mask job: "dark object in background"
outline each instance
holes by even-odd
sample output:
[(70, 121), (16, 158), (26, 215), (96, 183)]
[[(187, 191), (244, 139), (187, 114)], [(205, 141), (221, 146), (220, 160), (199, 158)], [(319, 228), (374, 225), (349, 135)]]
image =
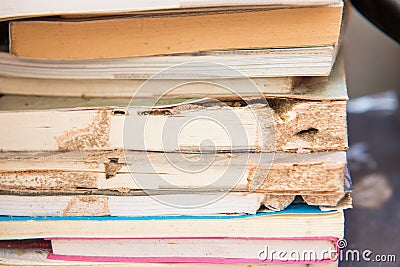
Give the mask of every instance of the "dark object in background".
[(29, 239), (25, 240), (0, 240), (0, 250), (9, 249), (18, 249), (22, 250), (31, 249), (42, 249), (51, 250), (51, 244), (50, 240), (36, 239)]
[(9, 43), (8, 36), (8, 22), (0, 22), (0, 52), (8, 52), (8, 41)]
[(400, 43), (400, 0), (351, 0), (352, 4), (356, 7), (356, 9), (381, 30), (399, 43)]

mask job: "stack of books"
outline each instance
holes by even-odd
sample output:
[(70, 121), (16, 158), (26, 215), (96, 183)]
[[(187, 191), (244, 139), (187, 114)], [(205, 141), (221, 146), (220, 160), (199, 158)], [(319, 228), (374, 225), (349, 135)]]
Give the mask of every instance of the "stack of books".
[(344, 226), (343, 209), (351, 208), (351, 183), (346, 166), (347, 133), (346, 120), (347, 93), (342, 61), (337, 55), (343, 7), (342, 0), (273, 0), (251, 1), (221, 0), (214, 2), (200, 0), (186, 1), (87, 1), (39, 2), (6, 0), (0, 11), (0, 19), (9, 26), (7, 49), (0, 53), (0, 137), (0, 258), (2, 263), (14, 265), (49, 265), (124, 264), (164, 266), (271, 264), (277, 266), (290, 263), (294, 266), (337, 266), (339, 249), (337, 241), (343, 238)]

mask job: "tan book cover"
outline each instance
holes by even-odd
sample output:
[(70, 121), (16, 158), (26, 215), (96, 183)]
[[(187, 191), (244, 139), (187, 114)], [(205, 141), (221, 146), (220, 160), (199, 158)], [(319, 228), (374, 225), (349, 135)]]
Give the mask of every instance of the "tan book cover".
[(337, 44), (339, 35), (342, 16), (342, 5), (331, 6), (292, 8), (241, 10), (226, 13), (216, 12), (195, 13), (190, 12), (181, 14), (153, 16), (138, 16), (118, 18), (47, 21), (43, 20), (29, 21), (14, 21), (10, 23), (10, 53), (20, 57), (40, 59), (63, 59), (67, 60), (80, 59), (113, 58), (135, 56), (143, 56), (182, 53), (213, 50), (285, 47), (325, 46)]

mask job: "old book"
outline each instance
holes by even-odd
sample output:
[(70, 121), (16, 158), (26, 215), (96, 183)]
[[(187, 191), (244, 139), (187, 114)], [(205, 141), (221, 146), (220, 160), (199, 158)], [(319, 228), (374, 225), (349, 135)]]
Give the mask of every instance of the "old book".
[[(119, 18), (80, 19), (54, 21), (48, 20), (14, 21), (10, 22), (10, 53), (23, 58), (72, 60), (80, 59), (115, 58), (124, 57), (187, 53), (214, 50), (303, 47), (322, 46), (334, 46), (338, 43), (343, 8), (342, 4), (326, 6), (290, 8), (245, 9), (228, 12), (183, 12), (170, 15), (166, 14), (152, 15), (135, 15)], [(236, 37), (241, 34), (241, 38)]]
[[(11, 249), (9, 248), (0, 250), (0, 257), (3, 265), (8, 266), (94, 266), (92, 265), (101, 266), (126, 266), (127, 264), (123, 262), (91, 262), (54, 260), (48, 258), (51, 249)], [(131, 263), (128, 265), (135, 267), (171, 267), (178, 265), (174, 263)], [(338, 262), (319, 264), (291, 264), (290, 267), (338, 267)], [(203, 267), (220, 267), (222, 264), (202, 264)], [(193, 263), (180, 263), (179, 267), (193, 267)], [(236, 264), (225, 264), (225, 266), (234, 267), (241, 267), (244, 263), (240, 263)], [(276, 264), (270, 263), (269, 266), (278, 267), (287, 267), (287, 264)], [(251, 263), (251, 266), (256, 267), (264, 267), (265, 263), (258, 264), (256, 263)]]
[[(336, 262), (338, 255), (337, 243), (338, 239), (331, 237), (299, 238), (252, 238), (244, 237), (240, 238), (221, 237), (191, 238), (153, 238), (149, 239), (129, 238), (51, 238), (52, 252), (49, 256), (50, 259), (55, 259), (77, 261), (94, 261), (142, 263), (155, 263), (159, 262), (168, 263), (218, 263), (222, 264), (249, 263), (306, 263), (329, 263)], [(279, 251), (283, 251), (288, 254), (293, 251), (293, 255), (275, 255)]]
[[(74, 211), (81, 215), (92, 211), (111, 216), (112, 202), (119, 203), (125, 199), (115, 196), (139, 196), (145, 194), (158, 195), (162, 199), (175, 198), (179, 205), (184, 206), (188, 203), (186, 196), (193, 194), (198, 196), (199, 200), (208, 197), (217, 199), (219, 195), (229, 192), (248, 192), (259, 193), (263, 196), (247, 196), (254, 202), (247, 212), (257, 210), (261, 204), (273, 209), (282, 209), (292, 202), (300, 194), (306, 202), (312, 205), (327, 206), (336, 206), (350, 188), (350, 181), (346, 174), (346, 152), (323, 152), (303, 154), (283, 153), (258, 154), (256, 153), (184, 155), (173, 153), (168, 154), (122, 151), (112, 152), (9, 152), (1, 154), (0, 165), (0, 186), (2, 194), (11, 194), (33, 196), (20, 199), (21, 203), (18, 207), (22, 207), (24, 203), (30, 204), (32, 199), (38, 203), (37, 212), (44, 212), (38, 207), (42, 206), (41, 201), (49, 203), (59, 198), (53, 212), (62, 214)], [(18, 201), (18, 197), (4, 196), (2, 212), (10, 211), (8, 203)], [(89, 194), (99, 195), (97, 196), (50, 197), (53, 195), (68, 194)], [(49, 197), (35, 197), (38, 192)], [(210, 194), (217, 191), (215, 195), (197, 195), (202, 193)], [(175, 196), (162, 196), (162, 194), (175, 194)], [(237, 204), (238, 213), (242, 206)], [(134, 197), (130, 202), (137, 203)]]
[[(201, 97), (206, 96), (220, 98), (234, 98), (231, 92), (215, 85), (220, 83), (222, 79), (179, 79), (179, 81), (172, 79), (151, 79), (151, 81), (143, 79), (118, 79), (96, 78), (94, 75), (91, 79), (87, 78), (82, 79), (78, 78), (35, 78), (23, 77), (33, 74), (33, 72), (26, 73), (22, 72), (20, 77), (0, 77), (0, 94), (29, 95), (87, 97), (131, 97), (138, 94), (146, 98), (152, 98), (164, 96), (175, 97)], [(230, 78), (223, 81), (222, 84), (228, 88), (235, 88), (239, 89), (237, 93), (243, 96), (252, 96), (261, 94), (267, 97), (280, 97), (300, 99), (331, 100), (347, 100), (348, 97), (346, 92), (339, 81), (335, 82), (335, 86), (322, 86), (323, 82), (329, 79), (326, 77), (269, 77), (267, 78)], [(330, 77), (331, 80), (344, 75), (340, 57), (336, 62)], [(250, 88), (233, 86), (236, 84), (243, 84), (243, 80), (250, 82), (254, 82), (254, 86)], [(175, 90), (171, 90), (162, 94), (160, 88), (175, 88)], [(8, 70), (9, 66), (0, 70)], [(13, 76), (18, 76), (17, 71)], [(0, 66), (2, 64), (0, 55)], [(85, 72), (87, 68), (80, 71)]]
[[(259, 210), (264, 198), (262, 194), (252, 193), (228, 193), (223, 195), (213, 193), (196, 193), (192, 191), (190, 194), (179, 194), (130, 196), (121, 196), (81, 195), (77, 196), (73, 195), (39, 196), (0, 195), (0, 216), (155, 216), (178, 215), (189, 215), (191, 216), (209, 214), (254, 214)], [(200, 205), (195, 203), (203, 204), (200, 206), (190, 206), (193, 205)], [(209, 203), (213, 199), (217, 201)], [(180, 207), (178, 203), (182, 204)]]
[(76, 16), (83, 15), (115, 15), (146, 11), (173, 12), (184, 9), (189, 9), (204, 10), (215, 9), (220, 10), (223, 6), (223, 10), (237, 8), (245, 8), (251, 6), (302, 6), (327, 5), (340, 4), (343, 0), (259, 0), (248, 3), (247, 1), (229, 0), (208, 1), (200, 0), (185, 1), (181, 0), (177, 1), (135, 1), (133, 2), (121, 0), (116, 0), (112, 2), (102, 0), (98, 1), (87, 1), (83, 3), (79, 1), (57, 2), (51, 1), (41, 1), (33, 6), (30, 1), (19, 1), (18, 4), (14, 1), (3, 1), (3, 7), (0, 11), (0, 20), (6, 20), (19, 18), (45, 16), (64, 15), (72, 15)]
[[(2, 96), (0, 100), (0, 122), (9, 127), (1, 129), (0, 149), (4, 151), (55, 150), (102, 150), (119, 149), (149, 151), (228, 151), (262, 151), (266, 152), (307, 150), (314, 151), (347, 150), (346, 121), (346, 101), (283, 99), (269, 98), (266, 103), (262, 100), (252, 100), (247, 103), (243, 101), (221, 101), (209, 99), (187, 101), (182, 103), (153, 107), (151, 101), (149, 106), (137, 105), (125, 99), (99, 99), (47, 97)], [(168, 138), (164, 136), (168, 130)], [(28, 131), (30, 138), (26, 138)]]
[(163, 79), (206, 79), (229, 78), (266, 77), (301, 76), (329, 76), (335, 57), (335, 48), (331, 46), (323, 46), (321, 47), (281, 48), (269, 49), (256, 49), (213, 51), (193, 54), (166, 55), (158, 56), (87, 60), (32, 60), (15, 57), (5, 53), (0, 53), (0, 75), (7, 77), (58, 79)]
[[(16, 65), (11, 66), (13, 61), (18, 61), (19, 66), (23, 65), (22, 61), (31, 63), (22, 59), (14, 58), (8, 63), (2, 60), (10, 57), (2, 57), (0, 53), (0, 67), (3, 63), (5, 68), (0, 68), (0, 75), (7, 75), (0, 78), (0, 93), (18, 95), (36, 95), (86, 97), (131, 97), (137, 94), (145, 98), (152, 98), (164, 96), (175, 97), (204, 97), (202, 96), (233, 98), (232, 92), (214, 85), (223, 84), (224, 88), (238, 88), (237, 94), (249, 97), (260, 94), (271, 97), (281, 97), (301, 99), (330, 100), (348, 100), (347, 93), (342, 84), (341, 80), (344, 76), (343, 63), (340, 57), (337, 59), (329, 79), (334, 81), (329, 86), (322, 83), (328, 81), (328, 77), (284, 77), (246, 78), (240, 77), (223, 79), (178, 79), (169, 79), (165, 76), (150, 80), (142, 79), (133, 79), (128, 77), (117, 79), (113, 76), (102, 77), (100, 72), (93, 72), (91, 78), (70, 77), (56, 78), (61, 73), (62, 69), (56, 72), (49, 65), (46, 69), (57, 76), (45, 79), (43, 73), (44, 65), (39, 68), (33, 67), (20, 72), (15, 69)], [(241, 84), (245, 82), (254, 82), (253, 86), (238, 87), (234, 84)], [(91, 66), (86, 66), (79, 71), (83, 74), (89, 70)], [(167, 92), (161, 92), (160, 88), (176, 88)], [(34, 70), (41, 70), (35, 74)], [(106, 69), (111, 71), (111, 66)], [(14, 72), (9, 71), (10, 67)]]
[[(199, 193), (193, 190), (188, 190), (184, 193), (170, 193), (168, 191), (158, 195), (148, 191), (149, 195), (134, 196), (127, 194), (123, 196), (103, 195), (60, 195), (46, 195), (46, 193), (39, 196), (30, 196), (18, 195), (13, 191), (13, 195), (0, 195), (0, 216), (126, 216), (159, 216), (178, 215), (195, 216), (207, 214), (254, 214), (260, 210), (278, 211), (287, 207), (291, 202), (287, 202), (283, 197), (291, 196), (290, 200), (294, 200), (294, 195), (273, 195), (257, 193), (239, 193), (233, 192)], [(313, 205), (319, 205), (320, 210), (341, 210), (351, 208), (351, 199), (345, 197), (337, 203), (317, 202)], [(332, 199), (335, 195), (317, 194), (309, 196), (324, 199)], [(274, 203), (269, 200), (275, 196)], [(285, 201), (279, 202), (282, 198)]]
[[(329, 79), (334, 80), (331, 86), (323, 86), (323, 82), (327, 81), (328, 77), (279, 77), (257, 78), (234, 78), (224, 79), (223, 83), (220, 79), (179, 79), (179, 81), (167, 78), (146, 80), (144, 79), (118, 79), (96, 78), (94, 75), (91, 79), (87, 78), (30, 78), (24, 76), (30, 76), (33, 72), (25, 73), (21, 73), (21, 77), (0, 77), (0, 93), (4, 94), (23, 95), (38, 95), (83, 97), (131, 97), (137, 94), (145, 98), (152, 98), (164, 96), (175, 97), (201, 97), (205, 96), (214, 97), (234, 98), (231, 92), (215, 85), (222, 83), (226, 88), (237, 88), (240, 95), (249, 97), (260, 94), (270, 97), (280, 97), (300, 99), (331, 100), (348, 100), (346, 90), (342, 88), (340, 77), (344, 77), (342, 59), (338, 57)], [(251, 87), (245, 86), (241, 87), (233, 86), (236, 84), (243, 84), (244, 80), (255, 85)], [(160, 88), (176, 88), (162, 94)], [(0, 70), (8, 70), (9, 66)], [(18, 76), (16, 71), (13, 76)], [(0, 55), (0, 67), (2, 58)], [(87, 68), (80, 71), (85, 72)]]
[[(147, 80), (141, 79), (52, 79), (32, 78), (10, 77), (0, 77), (0, 94), (29, 95), (65, 96), (80, 97), (131, 97), (137, 93)], [(180, 87), (169, 94), (171, 96), (185, 95), (187, 97), (200, 97), (205, 95), (217, 97), (228, 96), (231, 94), (223, 89), (217, 91), (215, 86), (207, 84), (217, 84), (218, 80), (203, 80), (203, 83), (192, 83), (192, 80), (182, 80), (179, 82), (186, 85)], [(274, 94), (280, 95), (285, 94), (292, 94), (295, 84), (298, 83), (300, 78), (294, 77), (272, 77), (270, 78), (253, 78), (252, 80), (263, 93), (267, 95)], [(152, 81), (152, 87), (167, 88), (173, 87), (176, 81), (170, 79), (166, 80), (157, 79)], [(154, 90), (147, 90), (141, 93), (144, 97), (155, 98), (158, 90)], [(227, 81), (232, 84), (238, 82), (236, 77)], [(246, 93), (246, 87), (241, 94), (251, 95), (251, 89)]]
[(21, 239), (44, 238), (145, 238), (192, 237), (255, 237), (262, 238), (331, 237), (342, 238), (344, 227), (343, 211), (322, 211), (315, 207), (302, 204), (295, 204), (282, 211), (274, 212), (263, 212), (252, 215), (227, 215), (181, 216), (157, 216), (123, 217), (104, 216), (84, 217), (65, 216), (61, 217), (18, 217), (0, 216), (0, 239)]

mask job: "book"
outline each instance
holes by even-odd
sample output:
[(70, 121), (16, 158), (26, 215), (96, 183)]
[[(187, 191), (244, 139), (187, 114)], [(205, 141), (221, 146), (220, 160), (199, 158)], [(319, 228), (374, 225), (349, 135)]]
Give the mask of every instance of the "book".
[[(34, 78), (12, 77), (0, 77), (0, 93), (3, 94), (47, 96), (98, 97), (132, 97), (141, 87), (147, 81), (142, 79), (137, 80), (131, 79), (52, 79)], [(291, 94), (295, 84), (299, 82), (299, 78), (295, 77), (274, 77), (272, 78), (253, 78), (252, 81), (266, 94)], [(214, 86), (208, 86), (209, 83), (214, 84), (219, 81), (213, 80), (202, 80), (205, 82), (200, 86), (191, 82), (191, 80), (181, 80), (181, 83), (188, 85), (180, 87), (180, 93), (175, 90), (172, 93), (183, 95), (187, 97), (198, 97), (206, 95), (220, 97), (226, 95), (228, 98), (229, 94), (224, 90), (217, 91)], [(173, 80), (159, 80), (152, 81), (154, 87), (171, 88), (173, 84)], [(157, 97), (151, 90), (146, 90), (146, 97), (152, 98)], [(232, 84), (238, 81), (234, 78), (229, 80)]]
[[(67, 261), (56, 259), (58, 260), (49, 259), (50, 249), (9, 249), (0, 249), (0, 258), (3, 265), (18, 266), (94, 266), (92, 265), (100, 266), (126, 266), (127, 262), (101, 262), (79, 261)], [(170, 267), (178, 265), (174, 263), (136, 263), (130, 262), (129, 265), (132, 266), (143, 267), (147, 266), (154, 267)], [(291, 267), (338, 267), (338, 261), (330, 263), (314, 264), (290, 264)], [(201, 265), (205, 267), (217, 267), (222, 265), (220, 264), (210, 264), (202, 263)], [(244, 263), (239, 263), (235, 264), (224, 264), (224, 266), (237, 267), (243, 266)], [(268, 266), (281, 267), (287, 267), (287, 264), (279, 264), (269, 263)], [(192, 267), (194, 263), (179, 263), (179, 266), (184, 267)], [(265, 266), (265, 263), (258, 264), (256, 263), (251, 263), (252, 266), (257, 267)]]
[[(219, 50), (297, 47), (328, 46), (334, 46), (338, 43), (343, 7), (341, 3), (337, 5), (294, 8), (277, 8), (267, 9), (237, 10), (225, 13), (219, 12), (186, 12), (169, 14), (128, 16), (120, 18), (79, 19), (14, 21), (10, 22), (10, 53), (23, 58), (72, 60), (77, 59), (115, 58), (121, 57), (189, 53), (202, 51)], [(236, 38), (239, 33), (242, 38)]]
[[(190, 154), (182, 155), (178, 153), (157, 153), (124, 151), (110, 151), (106, 152), (4, 152), (0, 157), (0, 185), (2, 196), (0, 196), (0, 215), (19, 215), (13, 212), (8, 203), (18, 203), (15, 212), (33, 212), (29, 207), (36, 206), (34, 210), (42, 215), (52, 212), (61, 215), (73, 211), (78, 215), (83, 215), (88, 212), (110, 215), (120, 212), (113, 203), (129, 205), (138, 205), (138, 211), (148, 202), (152, 203), (152, 199), (147, 194), (163, 199), (162, 203), (174, 201), (178, 206), (185, 206), (189, 198), (196, 198), (203, 203), (210, 199), (217, 199), (228, 192), (232, 198), (224, 198), (222, 205), (229, 199), (230, 212), (248, 212), (258, 210), (261, 204), (273, 209), (282, 209), (291, 203), (298, 194), (309, 204), (314, 205), (335, 207), (351, 188), (351, 182), (347, 174), (345, 152), (321, 152), (301, 154), (291, 153), (275, 153), (265, 154), (261, 153), (213, 154)], [(160, 204), (153, 203), (143, 213), (156, 211)], [(171, 212), (170, 206), (158, 210), (160, 214)], [(61, 196), (66, 194), (73, 194), (76, 196)], [(137, 212), (132, 206), (131, 212)], [(234, 194), (232, 192), (248, 192)]]
[(11, 195), (0, 195), (0, 216), (155, 216), (178, 215), (189, 215), (220, 214), (226, 213), (233, 214), (254, 214), (259, 210), (264, 198), (262, 194), (252, 193), (229, 193), (222, 195), (221, 194), (201, 193), (192, 192), (191, 194), (177, 194), (130, 196), (76, 195), (31, 196)]
[(72, 15), (76, 16), (83, 15), (107, 15), (114, 14), (114, 15), (148, 11), (165, 11), (173, 12), (177, 10), (194, 8), (199, 9), (221, 9), (225, 10), (231, 8), (241, 8), (251, 6), (306, 6), (339, 4), (342, 0), (260, 0), (248, 2), (248, 1), (229, 0), (209, 1), (200, 0), (184, 1), (143, 1), (128, 2), (123, 0), (117, 0), (112, 3), (102, 0), (93, 2), (67, 1), (69, 2), (56, 3), (52, 1), (42, 1), (33, 6), (30, 1), (16, 3), (13, 1), (3, 1), (3, 7), (0, 11), (0, 20), (6, 20), (20, 18), (44, 16), (65, 15)]
[(86, 60), (33, 60), (15, 57), (5, 53), (0, 53), (0, 76), (9, 77), (59, 79), (150, 79), (175, 80), (196, 79), (245, 78), (250, 77), (255, 78), (297, 76), (329, 76), (335, 57), (335, 48), (331, 46), (316, 47), (288, 48), (210, 51), (194, 54), (165, 55), (157, 56)]
[[(48, 258), (54, 259), (78, 261), (120, 262), (179, 263), (252, 263), (303, 263), (307, 264), (314, 263), (326, 263), (335, 262), (338, 257), (337, 238), (331, 237), (299, 238), (249, 238), (245, 237), (239, 238), (224, 237), (190, 238), (174, 238), (169, 238), (55, 238), (51, 238), (52, 252)], [(277, 255), (279, 251), (285, 252)]]
[[(313, 151), (347, 150), (346, 124), (346, 101), (331, 101), (280, 99), (254, 100), (248, 103), (241, 101), (221, 101), (209, 99), (186, 101), (180, 103), (153, 107), (151, 101), (148, 107), (140, 103), (135, 104), (127, 99), (99, 99), (48, 97), (2, 96), (0, 100), (0, 122), (9, 127), (1, 129), (0, 149), (4, 151), (27, 151), (31, 150), (62, 151), (81, 151), (122, 149), (129, 150), (174, 152), (224, 151), (228, 152), (241, 151), (261, 151), (265, 152), (306, 150)], [(31, 138), (25, 138), (28, 130)], [(168, 131), (168, 140), (164, 135)]]
[(0, 239), (64, 238), (135, 238), (202, 237), (227, 237), (286, 238), (329, 237), (342, 238), (344, 227), (343, 211), (321, 211), (319, 208), (302, 204), (294, 204), (281, 211), (271, 212), (263, 212), (252, 215), (216, 215), (194, 216), (147, 216), (131, 217), (97, 216), (82, 217), (72, 216), (20, 217), (0, 216)]
[[(105, 77), (101, 76), (103, 72), (91, 72), (90, 77), (81, 78), (81, 74), (87, 72), (91, 67), (87, 65), (78, 71), (80, 76), (59, 78), (42, 78), (43, 70), (46, 69), (56, 75), (69, 68), (63, 69), (59, 68), (57, 73), (50, 67), (30, 68), (30, 71), (19, 72), (15, 67), (4, 62), (0, 52), (0, 66), (5, 63), (8, 67), (0, 68), (0, 75), (6, 75), (5, 77), (0, 76), (0, 93), (18, 95), (90, 97), (131, 97), (138, 94), (143, 98), (170, 97), (202, 97), (207, 96), (215, 98), (236, 98), (232, 92), (214, 85), (222, 84), (227, 88), (235, 88), (242, 97), (250, 97), (256, 94), (268, 97), (279, 97), (299, 99), (330, 100), (348, 100), (347, 93), (340, 80), (344, 75), (342, 58), (337, 59), (330, 77), (301, 77), (297, 76), (254, 78), (245, 77), (213, 79), (179, 79), (179, 81), (163, 76), (164, 78), (156, 76), (150, 80), (129, 78), (129, 74), (126, 78), (116, 79), (113, 75)], [(28, 62), (14, 57), (10, 62), (18, 61), (20, 66), (24, 64), (20, 61)], [(160, 88), (175, 88), (162, 94)], [(235, 84), (245, 84), (246, 81), (254, 86), (235, 86)], [(328, 87), (327, 80), (332, 80)], [(280, 68), (285, 71), (290, 68)], [(10, 67), (14, 72), (8, 71)], [(105, 70), (111, 70), (110, 66)]]

